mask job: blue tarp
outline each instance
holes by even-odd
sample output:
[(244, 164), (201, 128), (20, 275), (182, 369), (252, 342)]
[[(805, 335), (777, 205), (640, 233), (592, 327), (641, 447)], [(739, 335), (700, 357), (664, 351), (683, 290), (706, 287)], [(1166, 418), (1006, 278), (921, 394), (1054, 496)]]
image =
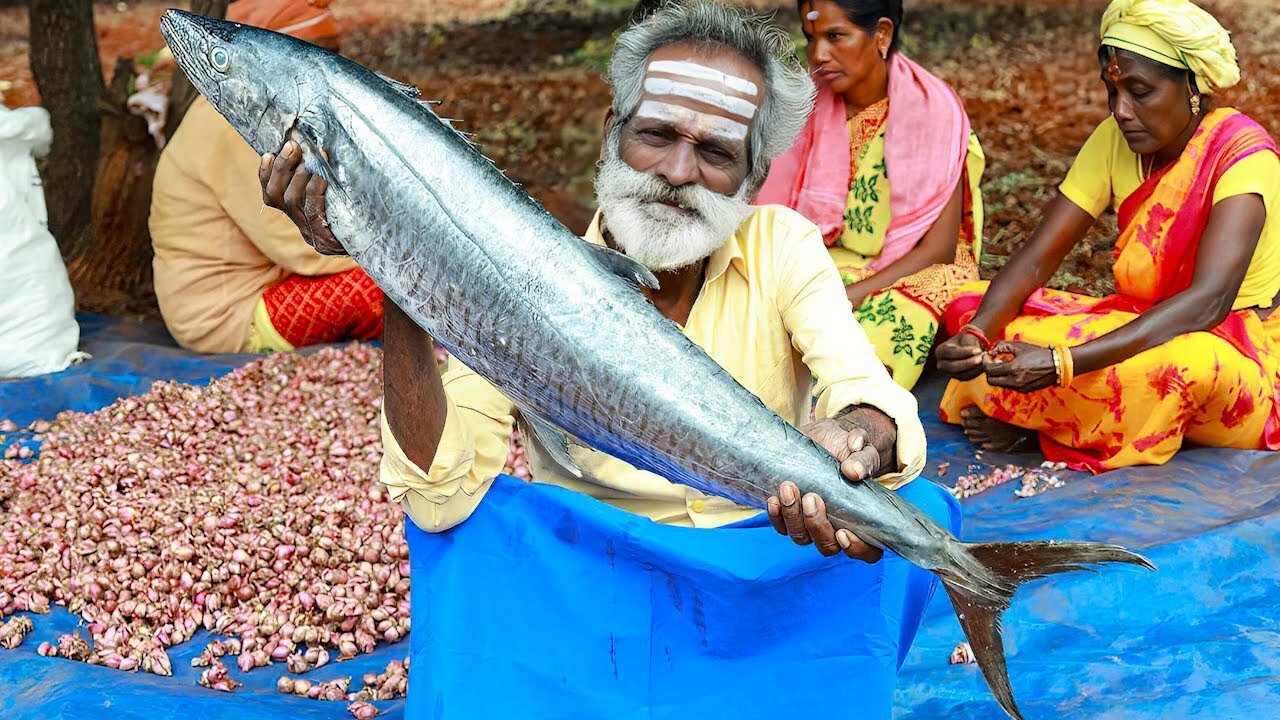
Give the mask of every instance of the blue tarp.
[[(1157, 574), (1125, 567), (1061, 576), (1029, 585), (1017, 595), (1004, 623), (1010, 675), (1016, 698), (1026, 718), (1148, 719), (1153, 718), (1272, 718), (1280, 711), (1280, 453), (1198, 448), (1185, 450), (1164, 466), (1131, 468), (1092, 477), (1084, 473), (1062, 472), (1066, 486), (1028, 499), (1015, 497), (1016, 480), (964, 501), (966, 540), (1074, 539), (1115, 542), (1143, 552), (1160, 568)], [(896, 715), (906, 717), (984, 720), (1001, 716), (975, 666), (950, 666), (947, 658), (963, 636), (946, 598), (935, 598), (900, 676)], [(961, 470), (972, 461), (974, 451), (957, 428), (940, 423), (936, 410), (943, 384), (934, 381), (920, 393), (930, 444), (930, 470), (945, 459)], [(983, 458), (993, 464), (1023, 458)]]
[[(1066, 486), (1032, 498), (1015, 498), (1013, 482), (964, 501), (967, 540), (1066, 538), (1119, 542), (1146, 552), (1161, 568), (1159, 574), (1124, 568), (1058, 577), (1033, 584), (1020, 593), (1005, 621), (1011, 679), (1027, 718), (1266, 718), (1280, 706), (1280, 561), (1280, 455), (1193, 448), (1161, 468), (1135, 468), (1095, 477), (1066, 472)], [(345, 703), (323, 703), (279, 696), (272, 689), (276, 673), (262, 669), (244, 677), (247, 686), (232, 696), (199, 688), (189, 661), (204, 645), (198, 638), (172, 652), (177, 678), (135, 675), (35, 656), (34, 647), (75, 625), (72, 616), (60, 611), (51, 616), (33, 616), (37, 630), (18, 651), (0, 651), (0, 718), (170, 718), (345, 717)], [(66, 409), (93, 410), (121, 396), (145, 391), (153, 381), (167, 379), (201, 383), (247, 361), (247, 356), (195, 356), (177, 349), (159, 326), (81, 316), (85, 349), (95, 356), (90, 362), (48, 378), (0, 383), (0, 415), (22, 424)], [(963, 637), (944, 597), (936, 597), (898, 679), (897, 717), (1000, 718), (975, 666), (949, 666), (949, 652)], [(935, 409), (941, 385), (932, 381), (920, 393), (931, 444), (930, 474), (944, 460), (951, 464), (948, 481), (974, 463), (974, 453), (957, 430), (939, 423)], [(319, 679), (364, 674), (407, 652), (405, 641), (360, 660), (331, 665), (312, 673)], [(858, 708), (831, 708), (834, 715), (856, 717)], [(386, 716), (403, 717), (403, 703), (392, 703)], [(1003, 464), (1008, 458), (987, 457), (980, 464)], [(785, 683), (803, 689), (803, 676)]]
[[(762, 718), (825, 715), (830, 707), (856, 707), (864, 718), (890, 717), (898, 668), (938, 584), (933, 575), (890, 553), (876, 564), (830, 559), (780, 538), (762, 514), (725, 528), (695, 529), (658, 524), (570, 490), (499, 476), (472, 517), (447, 534), (427, 534), (411, 524), (405, 529), (413, 575), (412, 624), (429, 632), (412, 641), (411, 706), (437, 719), (512, 718), (643, 720), (685, 720), (689, 718)], [(930, 482), (915, 482), (900, 490), (899, 495), (955, 534), (961, 531), (961, 508), (945, 489)], [(743, 689), (778, 684), (780, 663), (804, 669), (805, 681), (822, 692), (743, 693)]]

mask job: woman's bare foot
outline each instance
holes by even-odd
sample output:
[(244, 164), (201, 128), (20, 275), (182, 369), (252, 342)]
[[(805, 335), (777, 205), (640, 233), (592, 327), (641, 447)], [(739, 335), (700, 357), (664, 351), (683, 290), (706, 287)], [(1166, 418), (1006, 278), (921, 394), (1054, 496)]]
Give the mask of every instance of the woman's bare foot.
[(968, 439), (975, 445), (982, 449), (994, 452), (1012, 453), (1029, 451), (1034, 449), (1035, 432), (994, 419), (984, 413), (975, 405), (968, 405), (961, 410), (961, 424)]

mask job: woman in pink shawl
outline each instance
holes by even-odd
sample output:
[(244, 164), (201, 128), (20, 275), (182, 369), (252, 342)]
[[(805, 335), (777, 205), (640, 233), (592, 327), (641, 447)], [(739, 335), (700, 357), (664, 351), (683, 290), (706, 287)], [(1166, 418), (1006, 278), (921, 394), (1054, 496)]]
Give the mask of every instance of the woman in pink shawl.
[(845, 283), (856, 316), (896, 381), (910, 390), (919, 379), (939, 329), (942, 312), (961, 286), (977, 278), (983, 215), (979, 184), (986, 160), (955, 90), (897, 51), (903, 12), (901, 0), (801, 0), (798, 5), (818, 96), (813, 115), (791, 149), (775, 161), (755, 203), (787, 205), (818, 224)]

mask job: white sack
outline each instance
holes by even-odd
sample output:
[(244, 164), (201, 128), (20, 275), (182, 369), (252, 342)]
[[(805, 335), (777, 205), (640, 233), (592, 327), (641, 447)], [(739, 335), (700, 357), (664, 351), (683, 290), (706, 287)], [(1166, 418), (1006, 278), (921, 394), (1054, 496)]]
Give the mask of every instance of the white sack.
[(43, 192), (34, 157), (47, 153), (53, 137), (48, 114), (43, 108), (24, 108), (13, 110), (0, 106), (0, 378), (24, 377), (60, 371), (85, 356), (77, 352), (79, 329), (74, 316), (74, 297), (56, 241), (47, 229), (47, 212)]

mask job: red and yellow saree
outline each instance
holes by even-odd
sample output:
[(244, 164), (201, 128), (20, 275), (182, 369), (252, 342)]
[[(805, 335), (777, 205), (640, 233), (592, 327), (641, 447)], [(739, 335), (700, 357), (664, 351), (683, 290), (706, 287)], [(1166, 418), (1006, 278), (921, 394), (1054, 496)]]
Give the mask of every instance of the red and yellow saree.
[[(1070, 386), (1020, 393), (989, 386), (984, 378), (951, 382), (941, 402), (942, 419), (958, 424), (962, 407), (975, 405), (992, 418), (1038, 432), (1042, 450), (1050, 460), (1097, 472), (1125, 466), (1164, 463), (1187, 441), (1210, 446), (1280, 450), (1280, 312), (1265, 318), (1256, 309), (1239, 309), (1212, 331), (1189, 333), (1112, 366), (1076, 377)], [(1152, 306), (1189, 288), (1200, 241), (1212, 209), (1215, 184), (1232, 165), (1259, 151), (1278, 152), (1275, 143), (1260, 126), (1236, 110), (1222, 109), (1209, 114), (1179, 160), (1147, 179), (1119, 208), (1120, 235), (1115, 247), (1116, 294), (1101, 299), (1041, 288), (1024, 305), (1023, 314), (1008, 325), (1001, 337), (1041, 345), (1079, 345), (1121, 327)], [(953, 334), (974, 314), (985, 287), (973, 287), (949, 306), (945, 320)]]

